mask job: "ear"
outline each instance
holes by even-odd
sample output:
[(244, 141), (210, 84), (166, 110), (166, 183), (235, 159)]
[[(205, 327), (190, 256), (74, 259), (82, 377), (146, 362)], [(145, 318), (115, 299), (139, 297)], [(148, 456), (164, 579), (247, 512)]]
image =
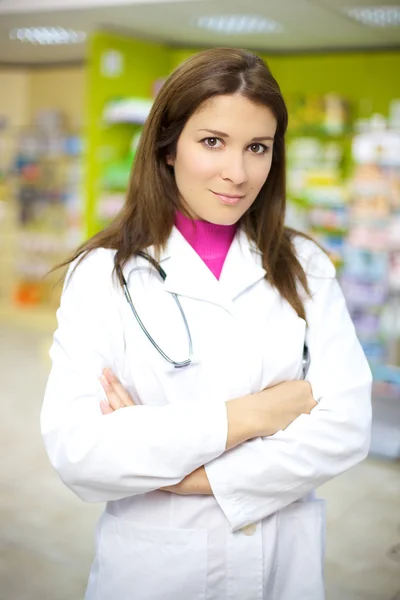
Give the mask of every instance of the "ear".
[(167, 155), (166, 160), (167, 165), (172, 166), (173, 168), (175, 160), (173, 156), (171, 155)]

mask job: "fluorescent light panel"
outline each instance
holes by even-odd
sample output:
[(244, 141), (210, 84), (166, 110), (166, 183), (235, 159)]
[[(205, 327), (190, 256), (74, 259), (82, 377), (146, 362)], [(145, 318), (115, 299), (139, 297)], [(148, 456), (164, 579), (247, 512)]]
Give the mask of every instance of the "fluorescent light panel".
[(283, 29), (282, 25), (272, 20), (259, 15), (233, 14), (231, 15), (216, 15), (199, 17), (194, 20), (194, 24), (199, 28), (208, 30), (227, 35), (237, 34), (258, 33), (280, 33)]
[(387, 6), (375, 7), (365, 7), (345, 8), (344, 11), (347, 15), (365, 25), (376, 27), (395, 27), (400, 25), (400, 7), (396, 6)]
[(76, 31), (69, 29), (65, 29), (62, 27), (33, 27), (29, 28), (23, 28), (13, 29), (10, 33), (9, 37), (13, 40), (18, 40), (22, 42), (28, 42), (33, 44), (46, 45), (72, 44), (81, 43), (86, 39), (86, 33), (82, 31)]

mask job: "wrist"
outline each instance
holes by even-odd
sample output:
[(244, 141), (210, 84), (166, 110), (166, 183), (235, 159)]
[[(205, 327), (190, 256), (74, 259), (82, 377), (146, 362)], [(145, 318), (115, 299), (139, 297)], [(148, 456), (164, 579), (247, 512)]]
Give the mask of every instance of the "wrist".
[(211, 495), (212, 491), (204, 466), (197, 469), (184, 478), (177, 486), (179, 494), (186, 495)]
[(206, 471), (205, 466), (199, 468), (196, 472), (196, 476), (194, 484), (194, 488), (196, 491), (191, 493), (195, 493), (203, 495), (211, 495), (213, 494), (208, 477)]

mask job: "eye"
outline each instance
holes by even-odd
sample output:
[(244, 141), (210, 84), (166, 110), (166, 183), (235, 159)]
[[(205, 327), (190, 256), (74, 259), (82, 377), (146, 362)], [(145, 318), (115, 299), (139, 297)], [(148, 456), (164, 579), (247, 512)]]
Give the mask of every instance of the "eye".
[(221, 139), (214, 137), (209, 137), (204, 139), (200, 141), (206, 146), (211, 149), (217, 149), (221, 147), (222, 141)]
[(256, 154), (263, 154), (267, 153), (270, 149), (269, 147), (263, 144), (259, 143), (254, 143), (249, 146), (250, 152)]

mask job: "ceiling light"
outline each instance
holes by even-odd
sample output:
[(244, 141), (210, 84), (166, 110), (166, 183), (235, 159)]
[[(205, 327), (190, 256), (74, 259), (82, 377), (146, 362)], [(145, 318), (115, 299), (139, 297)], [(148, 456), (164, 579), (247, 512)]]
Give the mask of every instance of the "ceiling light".
[(245, 15), (238, 14), (234, 15), (218, 15), (197, 17), (194, 22), (197, 27), (224, 34), (237, 34), (260, 33), (278, 33), (284, 29), (280, 24), (270, 19), (257, 15)]
[(347, 8), (343, 10), (347, 15), (365, 25), (377, 27), (392, 27), (400, 25), (400, 7), (394, 6), (383, 6), (381, 7), (367, 7)]
[(76, 31), (69, 29), (65, 29), (62, 27), (33, 27), (29, 28), (25, 28), (13, 29), (10, 33), (9, 37), (13, 40), (18, 40), (22, 42), (29, 42), (34, 44), (47, 45), (69, 44), (82, 43), (86, 38), (86, 33), (82, 31)]

